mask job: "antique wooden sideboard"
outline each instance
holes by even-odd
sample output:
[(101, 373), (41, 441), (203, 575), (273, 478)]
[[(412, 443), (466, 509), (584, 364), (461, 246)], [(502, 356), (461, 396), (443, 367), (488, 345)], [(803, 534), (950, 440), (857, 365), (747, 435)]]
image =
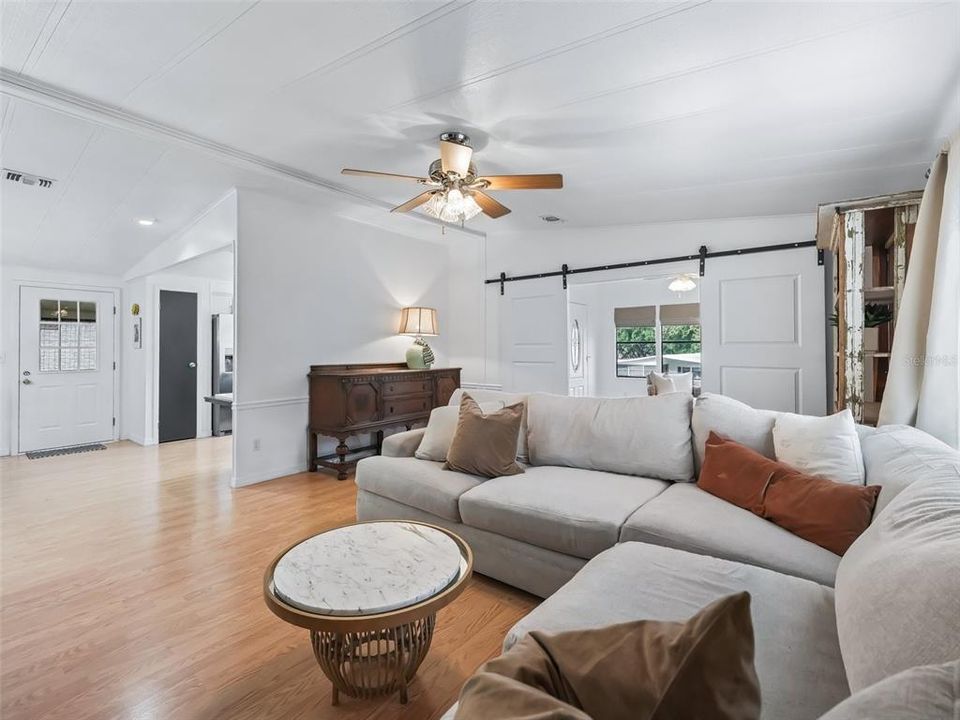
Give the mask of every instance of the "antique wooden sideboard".
[[(405, 425), (409, 429), (416, 423), (426, 421), (433, 408), (447, 404), (452, 394), (460, 385), (460, 368), (410, 369), (403, 363), (379, 364), (331, 365), (312, 365), (308, 374), (309, 388), (308, 460), (310, 471), (316, 471), (320, 466), (338, 471), (338, 479), (344, 480), (362, 456), (379, 452), (384, 429)], [(334, 453), (318, 455), (317, 443), (320, 436), (336, 438), (339, 442)], [(349, 437), (367, 434), (373, 435), (374, 444), (352, 449), (345, 443)]]

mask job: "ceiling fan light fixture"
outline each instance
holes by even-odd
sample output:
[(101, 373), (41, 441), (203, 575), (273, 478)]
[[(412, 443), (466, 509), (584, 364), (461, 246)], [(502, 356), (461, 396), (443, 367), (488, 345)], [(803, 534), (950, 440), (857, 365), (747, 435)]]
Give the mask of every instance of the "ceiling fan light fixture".
[(682, 293), (691, 291), (696, 289), (697, 285), (692, 275), (685, 273), (677, 276), (672, 279), (668, 286), (668, 289), (673, 292)]
[(472, 195), (457, 188), (452, 188), (445, 191), (436, 193), (421, 207), (425, 213), (442, 221), (452, 223), (462, 223), (478, 215), (482, 210)]

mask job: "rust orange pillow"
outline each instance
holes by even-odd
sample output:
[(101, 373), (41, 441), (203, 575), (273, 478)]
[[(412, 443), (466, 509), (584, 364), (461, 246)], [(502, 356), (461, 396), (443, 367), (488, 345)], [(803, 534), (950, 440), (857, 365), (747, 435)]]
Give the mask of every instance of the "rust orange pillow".
[(770, 460), (751, 449), (711, 432), (706, 444), (704, 461), (697, 485), (704, 490), (770, 521), (799, 536), (839, 555), (843, 555), (856, 538), (869, 526), (880, 486), (857, 486), (808, 475), (786, 464)]

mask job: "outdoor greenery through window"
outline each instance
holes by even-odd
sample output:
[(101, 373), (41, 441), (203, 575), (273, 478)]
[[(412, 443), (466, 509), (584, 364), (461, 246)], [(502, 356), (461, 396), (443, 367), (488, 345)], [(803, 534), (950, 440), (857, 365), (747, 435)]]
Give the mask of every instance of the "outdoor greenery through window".
[(620, 327), (616, 329), (617, 377), (645, 377), (650, 369), (651, 363), (656, 361), (656, 329), (653, 325), (643, 327)]
[(662, 340), (662, 372), (677, 373), (693, 372), (694, 378), (700, 378), (701, 374), (700, 354), (701, 350), (701, 329), (699, 324), (685, 324), (681, 325), (665, 325), (661, 326)]
[(696, 384), (701, 376), (701, 331), (699, 312), (699, 303), (678, 303), (668, 305), (615, 308), (614, 315), (616, 331), (616, 373), (617, 377), (646, 378), (650, 372), (657, 371), (669, 374), (692, 373)]

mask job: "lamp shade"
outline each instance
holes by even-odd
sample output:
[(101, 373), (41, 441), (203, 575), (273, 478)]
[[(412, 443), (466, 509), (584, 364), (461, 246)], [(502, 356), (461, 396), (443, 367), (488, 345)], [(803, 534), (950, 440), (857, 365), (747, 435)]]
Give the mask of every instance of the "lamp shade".
[(438, 335), (437, 309), (426, 307), (407, 307), (402, 310), (399, 334), (403, 335), (424, 336), (434, 336)]

